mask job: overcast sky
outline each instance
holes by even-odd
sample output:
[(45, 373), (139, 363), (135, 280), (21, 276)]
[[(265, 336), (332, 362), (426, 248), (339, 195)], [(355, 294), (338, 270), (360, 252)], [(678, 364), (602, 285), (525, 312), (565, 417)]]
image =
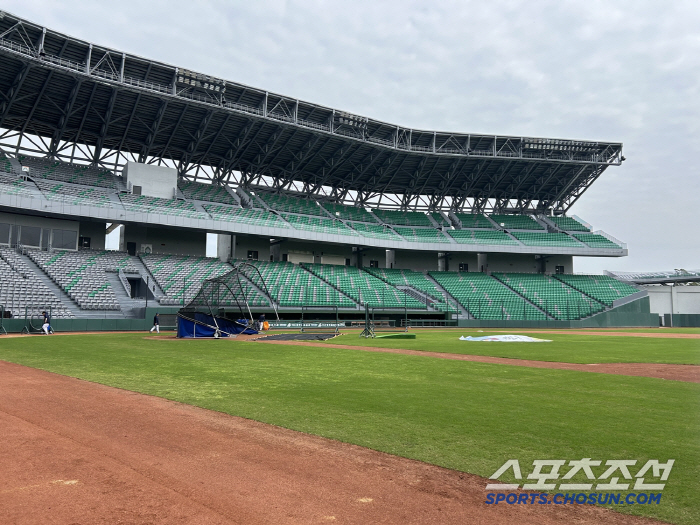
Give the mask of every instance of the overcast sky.
[(2, 9), (80, 38), (189, 69), (404, 126), (430, 130), (536, 136), (624, 142), (624, 166), (609, 168), (570, 211), (628, 244), (630, 256), (622, 259), (576, 258), (574, 271), (700, 269), (700, 186), (697, 168), (691, 161), (700, 154), (700, 4), (696, 1), (474, 1), (263, 1), (133, 1), (59, 1), (4, 0)]

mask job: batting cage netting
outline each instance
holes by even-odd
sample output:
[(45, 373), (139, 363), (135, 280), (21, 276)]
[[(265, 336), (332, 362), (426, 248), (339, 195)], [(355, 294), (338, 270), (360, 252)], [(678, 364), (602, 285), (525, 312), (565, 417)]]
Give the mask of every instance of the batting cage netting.
[(216, 338), (233, 336), (239, 334), (256, 334), (254, 309), (273, 309), (275, 318), (279, 320), (275, 304), (269, 299), (270, 295), (262, 275), (256, 266), (246, 262), (240, 262), (235, 265), (233, 270), (221, 276), (203, 281), (200, 290), (188, 304), (178, 312), (177, 336), (183, 338)]

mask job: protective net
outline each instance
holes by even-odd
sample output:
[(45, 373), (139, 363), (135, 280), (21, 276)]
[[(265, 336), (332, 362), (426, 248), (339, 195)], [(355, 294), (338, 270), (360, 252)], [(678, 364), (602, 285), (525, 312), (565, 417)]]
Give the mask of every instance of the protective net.
[(200, 290), (186, 306), (178, 312), (178, 337), (223, 337), (240, 333), (258, 333), (254, 328), (254, 309), (271, 308), (274, 312), (274, 318), (279, 319), (275, 304), (269, 300), (269, 291), (261, 274), (257, 267), (247, 262), (239, 262), (234, 266), (233, 270), (221, 276), (203, 281)]

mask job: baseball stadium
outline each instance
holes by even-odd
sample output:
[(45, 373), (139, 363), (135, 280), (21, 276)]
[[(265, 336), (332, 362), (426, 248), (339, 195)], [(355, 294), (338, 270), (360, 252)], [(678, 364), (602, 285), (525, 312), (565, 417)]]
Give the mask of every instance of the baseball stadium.
[(700, 281), (699, 271), (585, 274), (574, 271), (580, 258), (621, 258), (634, 248), (614, 236), (616, 223), (592, 226), (571, 209), (596, 181), (625, 162), (623, 143), (410, 129), (87, 42), (6, 12), (0, 12), (0, 417), (1, 457), (0, 520), (4, 523), (549, 523), (691, 524), (700, 522), (700, 419), (700, 288), (683, 285)]

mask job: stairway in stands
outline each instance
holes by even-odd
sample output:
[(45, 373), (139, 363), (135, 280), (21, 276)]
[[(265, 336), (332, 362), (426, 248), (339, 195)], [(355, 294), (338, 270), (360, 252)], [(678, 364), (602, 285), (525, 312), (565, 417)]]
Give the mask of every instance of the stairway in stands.
[[(145, 299), (132, 299), (127, 293), (117, 273), (113, 272), (106, 272), (107, 279), (114, 291), (120, 306), (123, 317), (128, 318), (143, 318), (143, 309), (145, 306)], [(153, 306), (157, 306), (157, 304), (154, 300)]]
[(450, 304), (458, 306), (459, 310), (459, 317), (466, 319), (473, 318), (465, 308), (443, 287), (430, 275), (426, 274), (426, 278), (432, 282), (433, 282), (436, 288), (443, 293), (444, 297), (448, 298)]
[(133, 266), (138, 270), (144, 281), (145, 281), (148, 276), (148, 282), (149, 288), (155, 296), (158, 301), (166, 295), (161, 288), (159, 284), (152, 274), (143, 262), (140, 257), (136, 256), (132, 256), (130, 259)]

